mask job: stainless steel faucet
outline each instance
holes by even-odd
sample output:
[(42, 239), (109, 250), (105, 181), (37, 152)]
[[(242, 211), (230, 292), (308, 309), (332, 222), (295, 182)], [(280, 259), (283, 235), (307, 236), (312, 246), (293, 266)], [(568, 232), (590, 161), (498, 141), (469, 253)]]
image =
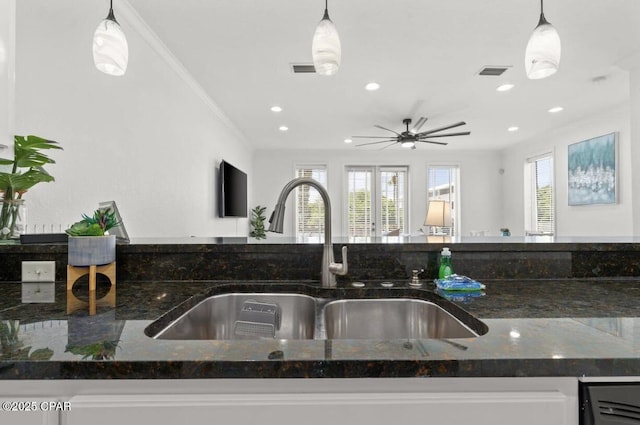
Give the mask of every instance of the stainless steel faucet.
[(269, 231), (279, 233), (283, 233), (284, 222), (285, 202), (290, 192), (295, 188), (302, 185), (309, 185), (317, 189), (320, 194), (324, 204), (325, 213), (324, 236), (324, 244), (322, 260), (321, 279), (321, 283), (323, 287), (336, 287), (336, 275), (346, 275), (348, 271), (347, 252), (347, 246), (342, 246), (342, 259), (343, 263), (338, 263), (334, 262), (334, 257), (331, 233), (331, 206), (328, 192), (320, 183), (313, 179), (309, 178), (295, 178), (286, 184), (282, 190), (270, 219)]

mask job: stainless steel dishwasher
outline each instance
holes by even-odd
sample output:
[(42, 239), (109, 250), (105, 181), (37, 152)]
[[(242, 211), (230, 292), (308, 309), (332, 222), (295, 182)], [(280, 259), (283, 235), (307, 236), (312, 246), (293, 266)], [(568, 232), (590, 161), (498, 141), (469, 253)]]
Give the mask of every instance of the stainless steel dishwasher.
[(580, 425), (640, 425), (640, 382), (636, 381), (634, 382), (580, 382), (579, 386), (580, 406)]

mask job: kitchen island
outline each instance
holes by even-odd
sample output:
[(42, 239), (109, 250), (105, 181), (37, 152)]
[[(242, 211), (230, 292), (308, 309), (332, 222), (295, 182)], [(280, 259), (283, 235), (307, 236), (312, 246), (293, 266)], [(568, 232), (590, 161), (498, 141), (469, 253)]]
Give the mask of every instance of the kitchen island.
[[(131, 379), (274, 378), (329, 377), (337, 378), (376, 377), (455, 377), (640, 376), (640, 319), (636, 302), (640, 297), (640, 285), (636, 279), (567, 279), (563, 280), (487, 280), (484, 296), (456, 295), (452, 301), (487, 324), (489, 331), (478, 338), (440, 339), (375, 341), (371, 340), (282, 340), (270, 339), (233, 341), (152, 339), (145, 334), (145, 328), (165, 312), (197, 295), (200, 299), (208, 295), (234, 291), (240, 282), (118, 282), (115, 288), (115, 306), (98, 306), (96, 315), (89, 315), (86, 290), (79, 282), (68, 295), (64, 284), (57, 282), (54, 303), (22, 303), (22, 283), (2, 283), (3, 296), (0, 302), (0, 320), (19, 323), (18, 338), (33, 351), (40, 349), (53, 350), (48, 360), (24, 359), (24, 353), (4, 354), (0, 366), (0, 379)], [(380, 287), (378, 282), (367, 282), (369, 297), (435, 297), (433, 283), (426, 283), (422, 289), (415, 289), (400, 281), (391, 289)], [(97, 355), (74, 354), (70, 347), (117, 340), (117, 347)], [(267, 289), (274, 286), (267, 282), (253, 282), (251, 287)], [(108, 283), (99, 284), (98, 297), (109, 292)], [(287, 283), (278, 282), (279, 291), (286, 291)]]

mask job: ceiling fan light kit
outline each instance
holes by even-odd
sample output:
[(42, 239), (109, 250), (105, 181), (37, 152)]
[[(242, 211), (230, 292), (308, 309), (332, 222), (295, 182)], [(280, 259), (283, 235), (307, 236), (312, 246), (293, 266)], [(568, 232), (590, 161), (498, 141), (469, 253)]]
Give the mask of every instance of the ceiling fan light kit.
[(329, 17), (328, 10), (328, 0), (325, 0), (325, 7), (324, 16), (316, 28), (313, 38), (312, 45), (312, 56), (315, 69), (318, 74), (328, 76), (333, 75), (338, 71), (341, 61), (341, 44), (336, 27)]
[(540, 18), (537, 26), (534, 30), (528, 42), (525, 55), (525, 67), (528, 79), (541, 79), (550, 76), (557, 72), (559, 66), (561, 55), (561, 44), (559, 35), (556, 29), (546, 20), (543, 10), (543, 0), (541, 0), (541, 9)]
[(409, 125), (413, 122), (409, 117), (402, 120), (406, 127), (405, 131), (399, 133), (395, 131), (376, 124), (375, 127), (395, 134), (392, 136), (352, 136), (352, 138), (371, 138), (376, 139), (380, 138), (385, 140), (369, 142), (356, 145), (357, 147), (381, 144), (386, 144), (379, 150), (382, 150), (397, 144), (404, 148), (416, 149), (416, 143), (420, 142), (441, 145), (447, 145), (448, 143), (428, 139), (444, 137), (463, 136), (470, 135), (470, 131), (439, 134), (442, 131), (465, 125), (463, 121), (423, 132), (419, 132), (420, 128), (426, 123), (427, 117), (421, 117), (413, 128), (409, 129)]
[(124, 33), (115, 18), (112, 5), (113, 0), (111, 0), (108, 16), (99, 24), (94, 34), (93, 41), (93, 53), (94, 63), (97, 69), (109, 75), (116, 76), (121, 76), (125, 74), (128, 63), (128, 44)]

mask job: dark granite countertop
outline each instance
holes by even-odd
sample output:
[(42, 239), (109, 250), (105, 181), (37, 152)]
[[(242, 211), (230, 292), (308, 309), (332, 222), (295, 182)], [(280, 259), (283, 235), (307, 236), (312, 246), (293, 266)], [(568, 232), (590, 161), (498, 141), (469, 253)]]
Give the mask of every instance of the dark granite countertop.
[[(640, 376), (640, 278), (600, 278), (593, 279), (486, 280), (485, 296), (476, 297), (455, 297), (453, 302), (486, 324), (490, 331), (477, 338), (402, 340), (312, 340), (190, 341), (155, 340), (145, 335), (145, 328), (164, 313), (196, 296), (233, 289), (229, 282), (202, 281), (118, 281), (115, 292), (110, 291), (106, 282), (99, 280), (96, 315), (89, 315), (88, 295), (81, 282), (77, 283), (72, 294), (67, 294), (64, 282), (56, 282), (54, 303), (22, 303), (22, 290), (38, 290), (15, 282), (1, 282), (0, 319), (7, 330), (9, 325), (18, 325), (13, 345), (4, 338), (0, 355), (0, 379), (124, 379), (171, 378), (428, 377)], [(404, 296), (438, 300), (431, 283), (423, 289), (410, 288), (399, 280), (393, 289), (381, 288), (377, 282), (368, 282), (364, 291), (347, 288), (337, 291), (340, 296)], [(254, 288), (271, 284), (254, 281), (244, 287)], [(284, 289), (290, 286), (282, 282), (269, 288)], [(322, 290), (308, 281), (311, 292)]]

